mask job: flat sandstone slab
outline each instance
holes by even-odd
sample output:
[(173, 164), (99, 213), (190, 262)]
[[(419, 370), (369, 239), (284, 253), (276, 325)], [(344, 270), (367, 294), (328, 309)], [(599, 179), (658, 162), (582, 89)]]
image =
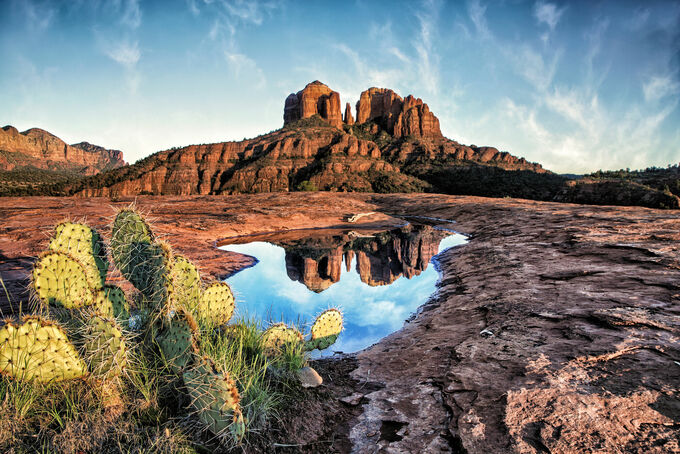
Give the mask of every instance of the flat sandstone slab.
[[(468, 244), (445, 252), (440, 258), (442, 277), (438, 291), (403, 328), (355, 357), (345, 388), (323, 382), (339, 398), (325, 409), (351, 408), (352, 416), (333, 427), (306, 434), (304, 452), (316, 452), (334, 429), (335, 447), (356, 452), (533, 452), (677, 452), (680, 435), (680, 213), (634, 207), (603, 207), (426, 194), (392, 195), (314, 193), (276, 193), (237, 196), (139, 197), (136, 204), (153, 219), (154, 228), (178, 250), (196, 262), (204, 274), (220, 278), (251, 262), (247, 257), (216, 250), (213, 244), (224, 237), (292, 228), (350, 226), (345, 220), (356, 213), (377, 212), (361, 219), (361, 223), (395, 225), (401, 222), (392, 215), (417, 215), (457, 220), (459, 232), (472, 235)], [(45, 247), (50, 228), (63, 218), (84, 219), (108, 236), (115, 209), (129, 205), (130, 200), (55, 198), (0, 198), (0, 275), (17, 302), (34, 257)]]

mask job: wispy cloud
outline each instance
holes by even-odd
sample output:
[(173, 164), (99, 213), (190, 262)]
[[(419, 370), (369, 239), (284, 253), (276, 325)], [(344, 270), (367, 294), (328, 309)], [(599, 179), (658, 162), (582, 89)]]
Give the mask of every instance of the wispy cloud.
[(21, 15), (25, 18), (27, 28), (32, 32), (43, 32), (49, 28), (56, 15), (56, 11), (51, 3), (43, 2), (36, 2), (29, 0), (15, 0), (11, 3), (15, 9), (19, 11)]
[(472, 0), (468, 2), (468, 13), (471, 20), (479, 37), (483, 39), (488, 39), (492, 38), (492, 34), (488, 25), (486, 17), (486, 11), (487, 7), (478, 0)]
[(197, 15), (206, 10), (215, 17), (213, 24), (208, 33), (208, 39), (218, 45), (234, 77), (253, 81), (260, 90), (266, 86), (266, 76), (255, 60), (241, 51), (238, 41), (238, 35), (239, 27), (243, 25), (250, 25), (261, 26), (265, 18), (272, 15), (277, 9), (281, 8), (281, 2), (277, 1), (216, 0), (218, 1), (204, 0), (204, 4), (200, 8), (196, 2), (189, 1), (188, 6), (193, 15)]
[(645, 100), (649, 102), (653, 101), (657, 101), (666, 97), (676, 95), (680, 93), (680, 84), (669, 75), (654, 75), (647, 80), (643, 85), (642, 88)]
[(439, 72), (439, 56), (434, 48), (434, 42), (433, 35), (437, 30), (437, 20), (441, 7), (441, 3), (437, 0), (428, 0), (423, 4), (423, 8), (416, 14), (420, 27), (420, 39), (416, 41), (415, 48), (418, 58), (418, 70), (420, 79), (426, 91), (431, 94), (437, 94), (439, 90), (440, 73)]
[(107, 56), (128, 69), (133, 69), (139, 61), (141, 57), (141, 53), (137, 42), (120, 42), (114, 44), (109, 48), (106, 51)]
[(538, 23), (547, 25), (550, 31), (554, 31), (562, 15), (566, 9), (566, 7), (558, 8), (556, 4), (539, 1), (534, 6), (534, 15)]
[(121, 23), (130, 28), (135, 29), (139, 28), (142, 22), (142, 14), (139, 3), (139, 0), (125, 0), (122, 5), (122, 14), (120, 19)]

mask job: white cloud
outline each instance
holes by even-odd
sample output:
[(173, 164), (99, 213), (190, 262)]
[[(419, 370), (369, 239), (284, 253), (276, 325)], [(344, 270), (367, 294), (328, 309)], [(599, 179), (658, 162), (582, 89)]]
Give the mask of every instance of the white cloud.
[(141, 58), (141, 53), (137, 42), (132, 43), (123, 41), (115, 44), (106, 50), (106, 53), (108, 57), (127, 68), (128, 69), (133, 69)]
[(266, 2), (247, 0), (223, 0), (222, 3), (228, 14), (245, 22), (257, 25), (261, 25), (263, 21), (264, 16), (272, 13), (272, 12), (280, 7), (279, 2), (273, 1), (264, 1)]
[(142, 20), (142, 15), (140, 7), (138, 0), (126, 0), (123, 5), (123, 10), (121, 18), (121, 22), (132, 29), (136, 29), (140, 27)]
[(195, 16), (199, 16), (200, 14), (200, 10), (197, 5), (196, 0), (186, 0), (189, 11)]
[(669, 75), (660, 76), (656, 75), (651, 77), (643, 84), (642, 88), (645, 100), (648, 102), (657, 101), (669, 96), (680, 94), (680, 83)]
[(506, 57), (515, 68), (516, 72), (531, 84), (536, 89), (540, 91), (546, 91), (552, 83), (555, 75), (558, 64), (562, 54), (561, 50), (554, 51), (551, 57), (545, 57), (540, 53), (527, 44), (521, 44), (519, 45), (510, 45), (503, 48), (503, 51)]
[(243, 54), (235, 52), (230, 52), (225, 50), (225, 57), (235, 77), (240, 77), (245, 75), (255, 78), (254, 82), (258, 88), (262, 88), (266, 85), (266, 80), (263, 72), (252, 59)]
[(554, 4), (540, 1), (534, 5), (534, 16), (539, 24), (546, 24), (551, 31), (554, 31), (562, 16), (562, 15), (567, 7), (559, 8)]
[(39, 4), (29, 0), (21, 0), (23, 1), (14, 2), (15, 7), (17, 7), (26, 20), (26, 24), (29, 30), (33, 32), (42, 32), (48, 29), (52, 22), (55, 16), (55, 10), (47, 4), (43, 3)]
[(479, 36), (484, 39), (488, 39), (492, 38), (492, 34), (489, 28), (485, 15), (487, 7), (482, 5), (479, 0), (471, 0), (468, 4), (468, 13), (472, 21)]
[(437, 94), (439, 91), (439, 83), (440, 79), (439, 68), (439, 57), (437, 53), (434, 49), (432, 34), (437, 29), (436, 24), (441, 5), (438, 1), (431, 0), (425, 2), (421, 11), (416, 14), (420, 27), (420, 38), (414, 46), (418, 57), (418, 68), (419, 78), (424, 87), (425, 91), (431, 94)]

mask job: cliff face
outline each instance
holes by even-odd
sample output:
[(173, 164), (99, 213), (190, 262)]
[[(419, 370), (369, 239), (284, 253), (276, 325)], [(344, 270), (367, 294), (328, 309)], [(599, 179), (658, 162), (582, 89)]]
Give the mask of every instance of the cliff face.
[(340, 104), (340, 97), (339, 93), (332, 90), (324, 84), (318, 81), (314, 81), (309, 84), (302, 90), (296, 93), (290, 94), (285, 101), (284, 112), (284, 125), (302, 119), (308, 118), (317, 115), (326, 120), (330, 125), (340, 128), (343, 123)]
[(339, 94), (316, 80), (297, 93), (289, 95), (284, 104), (284, 127), (274, 132), (244, 141), (197, 145), (159, 152), (131, 166), (90, 179), (74, 190), (84, 196), (120, 196), (140, 194), (172, 194), (179, 195), (244, 193), (317, 189), (330, 191), (409, 192), (436, 189), (426, 180), (408, 170), (416, 163), (421, 163), (442, 162), (446, 165), (453, 161), (486, 166), (490, 165), (509, 170), (528, 170), (534, 172), (545, 172), (540, 166), (491, 147), (473, 147), (462, 145), (441, 135), (438, 120), (422, 100), (409, 96), (403, 99), (391, 90), (372, 88), (363, 92), (357, 106), (356, 123), (347, 103), (343, 120)]
[(412, 136), (417, 137), (442, 137), (438, 120), (423, 101), (410, 95), (403, 99), (392, 90), (381, 88), (370, 88), (362, 93), (356, 107), (357, 111), (357, 125), (370, 121), (376, 121), (382, 125), (386, 131), (396, 137)]
[(11, 126), (5, 126), (0, 131), (0, 151), (5, 152), (0, 155), (0, 167), (4, 170), (10, 170), (23, 167), (34, 167), (39, 169), (56, 170), (73, 170), (85, 175), (93, 175), (103, 170), (116, 168), (125, 165), (122, 152), (115, 150), (110, 150), (84, 142), (74, 145), (69, 145), (51, 133), (38, 128), (34, 128), (21, 132)]

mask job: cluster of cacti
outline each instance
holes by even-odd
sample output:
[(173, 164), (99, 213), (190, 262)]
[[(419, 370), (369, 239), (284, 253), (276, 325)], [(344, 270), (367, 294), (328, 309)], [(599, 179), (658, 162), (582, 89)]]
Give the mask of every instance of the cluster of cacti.
[[(57, 226), (49, 244), (49, 250), (37, 258), (32, 275), (32, 287), (47, 316), (31, 316), (18, 323), (8, 320), (0, 330), (0, 372), (18, 379), (48, 382), (90, 376), (96, 383), (108, 405), (123, 403), (118, 394), (119, 380), (129, 363), (128, 355), (133, 336), (125, 331), (129, 327), (139, 332), (134, 338), (147, 340), (166, 361), (170, 372), (186, 379), (192, 406), (207, 427), (222, 434), (228, 425), (233, 435), (242, 436), (245, 430), (245, 423), (239, 407), (238, 391), (235, 383), (211, 369), (214, 373), (197, 375), (203, 364), (197, 342), (198, 327), (194, 315), (207, 325), (214, 326), (227, 323), (234, 312), (234, 297), (228, 285), (219, 282), (209, 285), (205, 290), (196, 267), (184, 256), (174, 255), (167, 244), (157, 241), (148, 225), (136, 211), (126, 208), (118, 213), (113, 224), (110, 246), (113, 261), (119, 271), (138, 291), (136, 309), (132, 308), (122, 288), (106, 283), (108, 264), (106, 247), (97, 231), (83, 224), (64, 222)], [(195, 387), (196, 376), (201, 378), (201, 386)]]
[[(109, 266), (106, 246), (98, 232), (84, 224), (64, 222), (57, 226), (47, 251), (38, 258), (32, 271), (32, 287), (45, 315), (24, 317), (21, 322), (6, 320), (0, 331), (0, 373), (19, 379), (46, 382), (88, 377), (94, 380), (106, 402), (113, 406), (122, 403), (118, 392), (120, 381), (129, 366), (131, 350), (149, 351), (163, 359), (169, 373), (182, 379), (193, 409), (200, 421), (216, 435), (229, 434), (238, 441), (245, 433), (245, 425), (236, 384), (227, 373), (218, 371), (214, 363), (202, 354), (198, 340), (199, 327), (225, 333), (235, 308), (234, 296), (226, 283), (217, 281), (205, 286), (197, 269), (187, 258), (175, 254), (167, 244), (157, 240), (149, 226), (137, 211), (124, 208), (114, 219), (109, 247), (115, 267), (138, 291), (130, 301), (121, 287), (106, 283)], [(307, 339), (296, 329), (279, 323), (264, 331), (262, 338), (266, 356), (276, 357), (287, 344), (306, 351), (328, 348), (336, 340), (342, 329), (342, 314), (336, 309), (329, 309), (316, 318)]]

